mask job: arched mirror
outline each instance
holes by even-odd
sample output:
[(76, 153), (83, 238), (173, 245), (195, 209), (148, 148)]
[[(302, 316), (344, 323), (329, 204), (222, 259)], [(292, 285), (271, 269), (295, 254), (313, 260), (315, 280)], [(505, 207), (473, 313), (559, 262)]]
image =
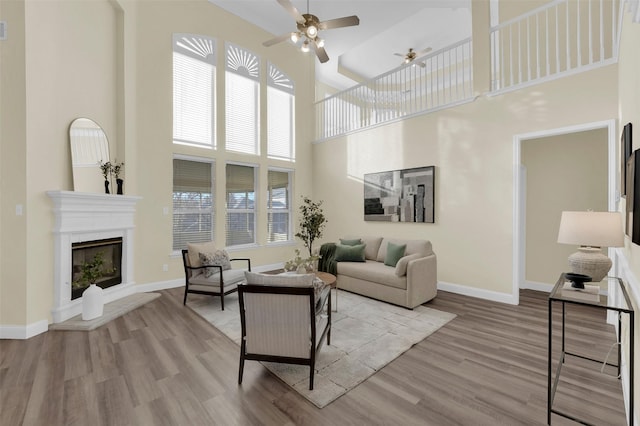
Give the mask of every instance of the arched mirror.
[(100, 167), (100, 163), (106, 163), (110, 161), (108, 140), (105, 133), (101, 127), (91, 119), (85, 118), (77, 118), (71, 123), (69, 131), (72, 162), (73, 180), (74, 191), (84, 192), (105, 193), (104, 180)]

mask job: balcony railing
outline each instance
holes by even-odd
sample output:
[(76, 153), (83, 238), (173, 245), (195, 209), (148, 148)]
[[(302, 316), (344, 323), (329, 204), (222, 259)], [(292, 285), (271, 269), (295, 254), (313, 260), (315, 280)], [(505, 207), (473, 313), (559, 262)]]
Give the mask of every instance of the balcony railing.
[[(491, 95), (498, 94), (603, 66), (617, 62), (624, 0), (557, 0), (490, 29), (491, 53)], [(315, 104), (316, 120), (316, 141), (346, 134), (420, 114), (427, 113), (472, 101), (474, 97), (472, 58), (472, 40), (468, 38), (448, 47), (432, 53), (361, 84), (321, 100)]]
[(575, 1), (557, 0), (492, 28), (491, 33), (491, 89), (493, 93), (502, 92), (583, 71), (616, 62), (618, 54), (619, 32), (622, 14), (622, 2), (618, 0), (581, 0)]
[(467, 38), (453, 45), (422, 57), (368, 81), (319, 101), (315, 104), (316, 116), (316, 141), (350, 133), (365, 128), (383, 124), (457, 104), (470, 101), (473, 95), (472, 46), (471, 39)]

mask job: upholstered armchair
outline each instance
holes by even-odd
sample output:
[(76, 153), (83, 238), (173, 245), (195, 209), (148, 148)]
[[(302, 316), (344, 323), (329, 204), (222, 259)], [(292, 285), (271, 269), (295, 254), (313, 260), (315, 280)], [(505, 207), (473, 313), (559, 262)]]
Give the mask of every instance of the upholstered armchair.
[[(230, 259), (226, 251), (217, 249), (212, 241), (208, 243), (196, 244), (188, 243), (188, 250), (182, 250), (182, 255), (185, 274), (185, 290), (183, 304), (186, 304), (188, 293), (203, 294), (221, 297), (221, 309), (224, 310), (224, 296), (237, 291), (237, 287), (244, 279), (245, 270), (251, 271), (251, 261), (247, 258), (234, 258)], [(231, 263), (235, 261), (246, 262), (246, 269), (232, 268)]]
[(312, 274), (289, 274), (272, 275), (247, 272), (245, 275), (247, 283), (238, 286), (242, 336), (241, 344), (238, 383), (242, 384), (244, 364), (245, 360), (251, 360), (306, 365), (310, 366), (309, 381), (309, 389), (313, 391), (315, 365), (316, 359), (325, 339), (330, 345), (331, 321), (331, 297), (330, 288)]

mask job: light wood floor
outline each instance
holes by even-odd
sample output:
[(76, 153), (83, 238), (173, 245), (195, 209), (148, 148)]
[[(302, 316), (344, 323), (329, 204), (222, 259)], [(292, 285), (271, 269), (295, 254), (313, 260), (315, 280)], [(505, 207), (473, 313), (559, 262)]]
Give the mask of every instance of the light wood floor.
[[(522, 291), (519, 306), (511, 306), (442, 292), (427, 306), (457, 314), (457, 318), (408, 351), (365, 382), (323, 409), (318, 409), (273, 376), (257, 362), (247, 362), (243, 386), (237, 386), (239, 347), (182, 304), (182, 289), (161, 291), (162, 297), (93, 331), (50, 331), (25, 341), (0, 340), (0, 425), (17, 425), (320, 425), (540, 425), (546, 423), (547, 379), (547, 301), (545, 293)], [(626, 424), (619, 380), (599, 374), (599, 366), (573, 360), (570, 368), (566, 366), (556, 400), (556, 407), (574, 411), (593, 423), (609, 425)], [(604, 314), (597, 311), (574, 308), (569, 311), (571, 320), (569, 345), (588, 354), (603, 357), (614, 338), (612, 327), (604, 325)], [(553, 415), (553, 424), (572, 424), (569, 420)]]

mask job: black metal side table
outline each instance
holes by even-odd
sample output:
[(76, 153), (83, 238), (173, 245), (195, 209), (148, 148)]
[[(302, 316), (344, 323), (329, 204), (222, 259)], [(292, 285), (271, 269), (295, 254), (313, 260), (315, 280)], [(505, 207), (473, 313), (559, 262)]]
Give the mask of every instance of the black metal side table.
[[(551, 414), (553, 413), (584, 424), (589, 424), (577, 417), (560, 411), (553, 408), (555, 394), (563, 365), (567, 355), (609, 365), (617, 368), (619, 378), (621, 370), (621, 348), (618, 346), (617, 357), (617, 364), (611, 364), (601, 360), (594, 359), (578, 354), (567, 351), (565, 345), (565, 327), (566, 311), (565, 307), (566, 303), (593, 307), (618, 312), (618, 325), (617, 340), (621, 342), (621, 313), (629, 315), (629, 323), (628, 327), (629, 341), (628, 379), (629, 399), (628, 424), (633, 426), (634, 400), (634, 386), (633, 382), (634, 372), (634, 311), (628, 294), (620, 278), (606, 278), (610, 289), (617, 287), (625, 300), (613, 300), (609, 297), (604, 298), (597, 295), (565, 289), (566, 278), (562, 273), (548, 298), (548, 389), (547, 424), (551, 425)], [(553, 306), (553, 302), (562, 303), (562, 350), (554, 378), (552, 368)]]

